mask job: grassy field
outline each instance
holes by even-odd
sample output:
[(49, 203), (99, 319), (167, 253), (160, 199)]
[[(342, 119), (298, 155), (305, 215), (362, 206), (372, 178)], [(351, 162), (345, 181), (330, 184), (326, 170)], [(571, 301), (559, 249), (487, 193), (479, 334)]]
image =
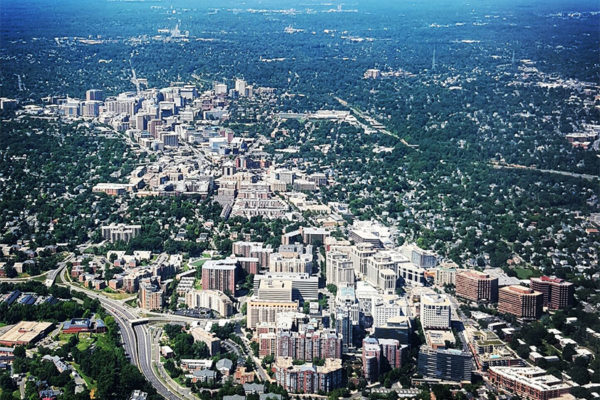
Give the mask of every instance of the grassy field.
[(539, 272), (535, 270), (531, 269), (528, 269), (520, 267), (516, 267), (512, 270), (517, 274), (518, 279), (529, 279), (532, 277), (536, 277), (540, 276)]
[(191, 264), (194, 268), (196, 268), (201, 266), (209, 259), (204, 259), (206, 260), (200, 260), (196, 262)]
[(113, 290), (109, 288), (104, 288), (101, 293), (107, 297), (108, 297), (114, 300), (121, 300), (129, 298), (133, 296), (132, 294), (128, 293), (120, 292), (116, 292)]

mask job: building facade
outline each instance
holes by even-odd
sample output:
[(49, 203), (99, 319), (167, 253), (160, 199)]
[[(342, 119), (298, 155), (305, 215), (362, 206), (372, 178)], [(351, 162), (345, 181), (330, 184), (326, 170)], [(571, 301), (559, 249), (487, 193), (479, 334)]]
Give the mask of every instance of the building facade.
[(486, 301), (494, 303), (498, 301), (498, 278), (494, 278), (487, 274), (473, 270), (461, 271), (456, 273), (456, 295), (458, 296), (475, 302)]
[(237, 262), (233, 259), (228, 259), (224, 260), (210, 260), (204, 263), (202, 267), (202, 288), (205, 290), (218, 290), (225, 293), (230, 292), (233, 296), (235, 293), (235, 285)]
[(315, 366), (311, 363), (307, 363), (300, 365), (293, 365), (293, 358), (278, 358), (275, 364), (275, 382), (289, 392), (294, 393), (317, 393), (320, 391), (327, 393), (341, 387), (343, 382), (342, 377), (342, 363), (340, 359), (326, 359), (324, 366)]
[(543, 294), (543, 306), (552, 309), (563, 309), (573, 304), (574, 298), (574, 285), (571, 283), (558, 278), (553, 278), (546, 276), (542, 276), (542, 277), (530, 279), (530, 288)]
[(451, 325), (451, 304), (448, 298), (442, 295), (421, 295), (420, 314), (421, 324), (423, 329), (450, 329)]
[(532, 319), (538, 319), (541, 317), (543, 305), (543, 293), (522, 286), (514, 285), (503, 287), (499, 291), (498, 311), (516, 316), (517, 318)]

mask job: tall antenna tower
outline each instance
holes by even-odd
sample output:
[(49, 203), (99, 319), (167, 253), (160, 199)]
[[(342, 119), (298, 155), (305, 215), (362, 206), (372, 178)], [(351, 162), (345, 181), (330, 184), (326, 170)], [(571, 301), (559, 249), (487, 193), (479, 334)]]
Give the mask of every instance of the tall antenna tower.
[(435, 70), (436, 66), (436, 61), (435, 54), (436, 56), (436, 51), (435, 47), (434, 47), (432, 59), (432, 70)]

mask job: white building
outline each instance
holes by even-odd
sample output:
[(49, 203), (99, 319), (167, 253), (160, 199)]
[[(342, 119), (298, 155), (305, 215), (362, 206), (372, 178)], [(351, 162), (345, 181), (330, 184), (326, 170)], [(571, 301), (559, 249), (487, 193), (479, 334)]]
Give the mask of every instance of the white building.
[(430, 294), (421, 296), (421, 300), (420, 315), (422, 327), (424, 329), (450, 329), (451, 323), (451, 304), (449, 300), (446, 296), (434, 294)]
[(354, 269), (353, 264), (347, 254), (339, 251), (329, 251), (326, 256), (326, 280), (327, 284), (333, 284), (337, 286), (354, 286)]
[(407, 313), (408, 305), (405, 300), (401, 299), (397, 296), (383, 296), (374, 300), (372, 307), (373, 327), (382, 327), (387, 325), (388, 319), (408, 314)]

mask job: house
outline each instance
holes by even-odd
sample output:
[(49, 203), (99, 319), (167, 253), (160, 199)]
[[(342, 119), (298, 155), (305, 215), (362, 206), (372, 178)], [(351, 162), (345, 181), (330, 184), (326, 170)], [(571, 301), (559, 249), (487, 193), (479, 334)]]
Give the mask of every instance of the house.
[(246, 395), (253, 394), (262, 394), (265, 392), (265, 388), (264, 384), (254, 383), (246, 383), (242, 385), (244, 386), (243, 387)]
[(233, 362), (230, 360), (225, 358), (220, 360), (216, 363), (216, 369), (224, 376), (229, 376), (231, 372), (233, 366)]
[(174, 355), (174, 353), (170, 346), (162, 346), (161, 349), (161, 355), (166, 358), (172, 358)]
[(216, 380), (217, 374), (215, 371), (209, 370), (203, 369), (205, 370), (197, 370), (192, 373), (193, 374), (187, 375), (185, 377), (191, 379), (192, 383), (200, 382), (203, 383), (213, 382)]
[(239, 366), (234, 373), (234, 380), (236, 383), (244, 385), (244, 384), (251, 383), (254, 381), (254, 377), (255, 375), (253, 371), (246, 371), (245, 367)]

